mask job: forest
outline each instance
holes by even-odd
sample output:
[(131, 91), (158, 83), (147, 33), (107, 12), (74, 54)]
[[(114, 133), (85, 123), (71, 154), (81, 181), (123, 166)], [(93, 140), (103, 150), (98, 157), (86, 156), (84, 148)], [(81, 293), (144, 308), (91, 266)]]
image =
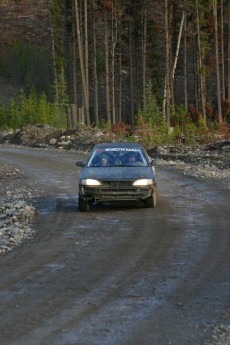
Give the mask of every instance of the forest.
[[(20, 86), (20, 91), (17, 97), (12, 97), (8, 103), (0, 98), (0, 127), (16, 129), (26, 124), (45, 124), (58, 127), (75, 128), (80, 125), (123, 129), (128, 127), (132, 129), (146, 131), (150, 140), (157, 135), (161, 140), (183, 138), (189, 143), (199, 133), (213, 133), (220, 128), (229, 134), (230, 110), (230, 0), (142, 0), (53, 0), (41, 1), (38, 12), (34, 0), (3, 0), (4, 11), (2, 17), (6, 16), (6, 9), (20, 7), (20, 19), (24, 21), (24, 32), (16, 39), (7, 41), (0, 53), (0, 75), (10, 78)], [(40, 28), (32, 35), (33, 30), (36, 26)]]

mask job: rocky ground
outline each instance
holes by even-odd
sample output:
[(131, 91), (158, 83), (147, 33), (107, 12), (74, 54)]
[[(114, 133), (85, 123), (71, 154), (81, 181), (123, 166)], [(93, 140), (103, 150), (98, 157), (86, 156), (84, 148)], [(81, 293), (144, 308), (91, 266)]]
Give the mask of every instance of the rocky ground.
[(13, 165), (6, 164), (0, 161), (0, 256), (10, 251), (15, 247), (32, 238), (34, 234), (33, 224), (37, 216), (36, 206), (34, 202), (35, 198), (44, 193), (39, 185), (23, 172)]
[[(34, 204), (35, 198), (43, 193), (42, 188), (28, 176), (13, 165), (7, 165), (0, 161), (0, 256), (10, 251), (15, 247), (30, 239), (34, 234), (33, 225), (37, 215), (36, 204)], [(176, 145), (158, 146), (148, 150), (149, 155), (156, 159), (156, 166), (179, 171), (186, 175), (194, 177), (213, 184), (220, 189), (230, 190), (230, 140), (221, 140), (211, 144), (192, 146)], [(117, 134), (102, 130), (90, 129), (85, 130), (84, 128), (68, 132), (60, 130), (55, 130), (49, 127), (28, 126), (16, 134), (4, 133), (0, 134), (0, 144), (19, 145), (62, 150), (77, 150), (88, 152), (94, 143), (100, 142), (122, 140)]]
[[(173, 170), (179, 170), (185, 175), (200, 179), (209, 183), (213, 184), (220, 189), (230, 190), (230, 141), (224, 141), (217, 143), (214, 146), (210, 145), (196, 146), (191, 147), (187, 146), (172, 146), (158, 147), (155, 154), (157, 158), (156, 163), (157, 164), (161, 165)], [(218, 147), (220, 143), (220, 148), (214, 149), (214, 147)]]

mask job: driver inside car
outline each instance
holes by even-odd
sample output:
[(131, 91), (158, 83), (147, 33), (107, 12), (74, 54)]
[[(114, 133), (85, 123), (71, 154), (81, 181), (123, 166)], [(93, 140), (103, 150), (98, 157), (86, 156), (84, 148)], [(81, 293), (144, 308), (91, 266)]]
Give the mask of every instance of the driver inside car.
[(103, 156), (102, 154), (101, 161), (101, 166), (106, 166), (110, 165), (109, 162), (108, 156), (104, 154)]
[(136, 154), (134, 152), (130, 152), (130, 154), (129, 152), (127, 156), (126, 154), (126, 159), (125, 164), (131, 164), (136, 162)]
[(128, 162), (135, 162), (136, 161), (136, 157), (135, 153), (131, 152), (133, 153), (130, 153), (128, 158)]

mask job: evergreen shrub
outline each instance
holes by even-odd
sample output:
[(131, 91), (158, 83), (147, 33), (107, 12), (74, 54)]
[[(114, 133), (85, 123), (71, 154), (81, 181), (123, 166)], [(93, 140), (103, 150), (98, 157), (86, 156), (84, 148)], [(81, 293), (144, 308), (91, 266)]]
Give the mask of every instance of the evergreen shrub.
[(17, 129), (21, 128), (25, 125), (31, 125), (40, 124), (49, 125), (58, 128), (66, 128), (66, 111), (64, 107), (61, 107), (55, 103), (52, 103), (47, 100), (45, 93), (40, 96), (37, 95), (33, 88), (28, 96), (22, 89), (17, 100), (12, 98), (9, 103), (5, 105), (4, 100), (0, 100), (0, 128), (8, 128)]

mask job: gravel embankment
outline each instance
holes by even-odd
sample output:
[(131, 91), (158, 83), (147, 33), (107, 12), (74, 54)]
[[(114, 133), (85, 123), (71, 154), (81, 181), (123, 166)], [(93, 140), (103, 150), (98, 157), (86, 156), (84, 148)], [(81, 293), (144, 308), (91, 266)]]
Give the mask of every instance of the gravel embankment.
[(227, 145), (218, 150), (207, 149), (207, 146), (196, 146), (198, 147), (181, 146), (177, 147), (173, 146), (158, 147), (152, 152), (150, 151), (151, 156), (156, 158), (156, 164), (172, 170), (180, 171), (185, 175), (190, 176), (214, 185), (218, 188), (224, 190), (230, 190), (230, 145)]
[(32, 182), (29, 177), (17, 168), (11, 165), (0, 162), (0, 255), (6, 254), (15, 247), (32, 238), (34, 234), (33, 225), (37, 215), (36, 205), (34, 205), (34, 199), (42, 194), (41, 186), (38, 187), (34, 181)]

